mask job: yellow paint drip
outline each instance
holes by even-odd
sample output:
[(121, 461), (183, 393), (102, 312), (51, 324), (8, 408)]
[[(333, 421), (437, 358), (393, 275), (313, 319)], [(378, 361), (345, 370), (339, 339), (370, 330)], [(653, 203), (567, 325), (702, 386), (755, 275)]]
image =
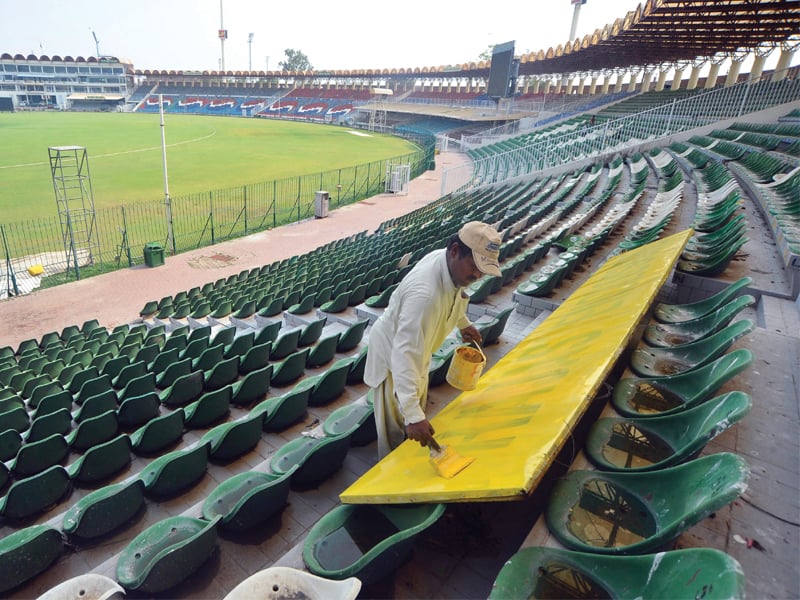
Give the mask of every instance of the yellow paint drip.
[(606, 262), (550, 316), (480, 378), (474, 390), (463, 392), (431, 420), (436, 430), (442, 432), (439, 441), (476, 460), (451, 480), (440, 476), (430, 467), (427, 450), (414, 442), (405, 442), (342, 493), (342, 503), (396, 503), (518, 499), (533, 489), (552, 462), (627, 344), (670, 272), (692, 232), (688, 230), (615, 257)]

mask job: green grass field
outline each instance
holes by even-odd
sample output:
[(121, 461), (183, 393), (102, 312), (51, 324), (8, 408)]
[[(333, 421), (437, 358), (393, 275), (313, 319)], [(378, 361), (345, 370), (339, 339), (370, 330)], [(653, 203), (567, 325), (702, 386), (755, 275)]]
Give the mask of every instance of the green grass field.
[[(57, 214), (48, 155), (48, 147), (70, 145), (86, 147), (88, 153), (95, 207), (100, 208), (164, 198), (160, 119), (158, 114), (33, 112), (29, 113), (0, 113), (0, 224)], [(327, 171), (407, 154), (415, 147), (402, 139), (384, 135), (360, 132), (339, 126), (255, 119), (167, 114), (165, 120), (170, 197)]]

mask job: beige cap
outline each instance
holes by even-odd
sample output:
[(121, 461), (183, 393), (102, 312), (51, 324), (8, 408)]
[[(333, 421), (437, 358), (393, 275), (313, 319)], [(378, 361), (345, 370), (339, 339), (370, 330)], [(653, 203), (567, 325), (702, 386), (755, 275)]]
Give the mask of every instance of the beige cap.
[(490, 225), (477, 221), (473, 221), (465, 224), (460, 230), (458, 234), (462, 242), (472, 250), (473, 258), (476, 265), (481, 272), (495, 276), (501, 276), (499, 265), (499, 254), (501, 238), (498, 232)]

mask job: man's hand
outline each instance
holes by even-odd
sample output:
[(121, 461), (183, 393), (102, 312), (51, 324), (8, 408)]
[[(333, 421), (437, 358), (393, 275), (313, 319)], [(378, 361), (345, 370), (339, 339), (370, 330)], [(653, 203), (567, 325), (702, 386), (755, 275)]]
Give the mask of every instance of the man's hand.
[(407, 424), (406, 429), (406, 434), (409, 439), (419, 442), (422, 447), (427, 446), (433, 438), (434, 429), (428, 420), (426, 419), (416, 423)]
[(468, 343), (475, 341), (480, 346), (482, 343), (482, 337), (480, 333), (474, 325), (470, 325), (460, 330), (461, 336), (464, 341)]

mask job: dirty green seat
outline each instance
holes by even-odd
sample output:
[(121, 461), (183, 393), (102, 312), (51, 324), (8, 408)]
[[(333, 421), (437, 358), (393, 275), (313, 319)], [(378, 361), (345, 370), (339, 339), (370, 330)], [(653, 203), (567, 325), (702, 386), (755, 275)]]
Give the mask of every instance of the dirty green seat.
[(412, 550), (416, 537), (435, 523), (445, 512), (445, 504), (411, 504), (407, 505), (339, 505), (321, 517), (308, 533), (303, 545), (303, 560), (309, 571), (319, 576), (338, 580), (355, 576), (366, 585), (380, 580), (397, 570), (404, 562)]
[(75, 429), (65, 436), (66, 441), (72, 450), (83, 451), (87, 450), (92, 447), (103, 443), (115, 437), (119, 428), (119, 424), (116, 409), (111, 409), (95, 417), (85, 419), (81, 421)]
[(708, 548), (689, 548), (636, 556), (612, 556), (547, 547), (528, 547), (520, 550), (510, 557), (496, 577), (488, 600), (505, 600), (511, 598), (668, 598), (674, 600), (743, 600), (745, 596), (744, 574), (738, 562), (725, 552)]
[(229, 414), (232, 395), (232, 385), (227, 385), (222, 388), (204, 393), (199, 399), (192, 403), (183, 407), (185, 417), (184, 426), (188, 429), (197, 429), (204, 428), (224, 418)]
[(372, 308), (383, 308), (387, 307), (392, 294), (399, 284), (398, 283), (394, 283), (385, 288), (378, 294), (372, 295), (365, 300), (366, 305)]
[(40, 400), (31, 416), (34, 421), (37, 418), (57, 411), (61, 409), (71, 410), (72, 406), (72, 402), (73, 398), (71, 393), (67, 390), (61, 390), (55, 393), (47, 395)]
[[(6, 429), (0, 433), (0, 462), (9, 460), (15, 457), (19, 451), (24, 441), (22, 435), (15, 429)], [(8, 478), (8, 470), (4, 463), (0, 469), (3, 474), (0, 478), (0, 489), (4, 485)]]
[(299, 302), (290, 306), (286, 310), (287, 312), (294, 315), (300, 315), (308, 313), (314, 308), (316, 296), (315, 293), (310, 293), (302, 298)]
[(198, 443), (191, 447), (171, 452), (153, 460), (140, 473), (139, 478), (144, 482), (146, 492), (159, 498), (175, 495), (194, 484), (205, 475), (207, 469), (209, 453), (209, 443)]
[(353, 360), (349, 357), (337, 361), (332, 365), (323, 373), (312, 377), (314, 384), (310, 394), (308, 404), (311, 406), (323, 406), (328, 404), (343, 394), (345, 390), (348, 376)]
[(681, 345), (663, 348), (655, 348), (642, 344), (633, 351), (630, 358), (630, 368), (635, 374), (645, 377), (651, 377), (673, 375), (703, 366), (723, 355), (734, 342), (755, 329), (755, 323), (749, 318), (734, 322), (716, 333), (696, 341)]
[(356, 348), (363, 338), (364, 333), (369, 322), (368, 318), (363, 320), (356, 321), (345, 330), (341, 334), (338, 342), (336, 351), (340, 353), (346, 353)]
[(708, 442), (740, 420), (749, 412), (752, 404), (749, 396), (742, 391), (735, 391), (710, 400), (691, 409), (672, 415), (641, 418), (601, 418), (592, 425), (587, 438), (586, 453), (590, 460), (601, 469), (628, 472), (652, 471), (678, 464), (694, 456), (702, 450)]
[(350, 367), (347, 378), (347, 383), (353, 385), (363, 383), (363, 379), (368, 349), (365, 345), (354, 360)]
[(126, 590), (136, 590), (149, 594), (161, 592), (172, 588), (192, 575), (206, 562), (213, 552), (217, 543), (217, 529), (220, 519), (210, 521), (183, 516), (177, 516), (164, 519), (152, 525), (134, 538), (120, 554), (117, 564), (116, 573), (117, 580)]
[(292, 484), (302, 487), (313, 485), (326, 479), (340, 468), (347, 454), (350, 444), (350, 432), (336, 436), (310, 437), (302, 436), (283, 444), (271, 457), (270, 468), (274, 473), (283, 474), (296, 468), (292, 478)]
[(719, 331), (730, 324), (734, 317), (745, 308), (755, 304), (755, 298), (747, 294), (738, 297), (714, 311), (696, 319), (675, 324), (671, 324), (655, 322), (648, 325), (643, 334), (643, 340), (647, 344), (654, 347), (668, 347), (686, 344), (702, 339)]
[(68, 535), (83, 539), (90, 539), (103, 536), (118, 529), (130, 521), (144, 507), (144, 483), (139, 479), (133, 479), (125, 482), (105, 486), (86, 495), (66, 511), (62, 523), (62, 531)]
[(73, 420), (78, 423), (86, 419), (92, 418), (104, 413), (109, 410), (116, 410), (118, 407), (116, 392), (113, 390), (107, 390), (96, 395), (86, 399), (79, 409), (73, 413)]
[(49, 525), (32, 525), (9, 534), (0, 541), (0, 593), (6, 593), (28, 581), (43, 572), (61, 556), (65, 549), (63, 536), (59, 530)]
[(226, 347), (232, 343), (237, 331), (236, 327), (232, 326), (224, 326), (214, 332), (212, 337), (210, 339), (210, 345), (222, 344)]
[(312, 345), (319, 340), (327, 321), (327, 317), (323, 316), (311, 322), (302, 328), (300, 335), (298, 339), (297, 347), (301, 348)]
[(133, 451), (137, 454), (154, 454), (177, 442), (183, 435), (185, 417), (183, 409), (179, 408), (152, 419), (130, 435)]
[(22, 432), (28, 429), (30, 425), (30, 417), (24, 406), (12, 406), (14, 407), (1, 413), (0, 414), (0, 431), (5, 431), (11, 429), (20, 432)]
[(311, 349), (307, 347), (291, 354), (274, 366), (271, 378), (271, 385), (276, 386), (284, 386), (296, 381), (304, 374), (307, 357)]
[(166, 406), (173, 407), (181, 406), (192, 402), (200, 397), (203, 392), (203, 385), (204, 381), (203, 372), (197, 371), (186, 374), (180, 377), (169, 387), (159, 394), (160, 402)]
[(210, 369), (204, 372), (203, 377), (203, 387), (204, 391), (212, 391), (233, 383), (239, 378), (239, 364), (240, 360), (238, 356), (227, 359), (222, 359)]
[(251, 346), (244, 354), (241, 358), (239, 366), (239, 374), (246, 375), (251, 372), (261, 369), (269, 363), (272, 349), (272, 342), (268, 341), (261, 344)]
[(301, 382), (290, 391), (280, 396), (266, 399), (251, 409), (251, 414), (261, 414), (263, 419), (263, 430), (268, 431), (281, 431), (300, 420), (307, 413), (308, 401), (311, 391), (311, 387), (303, 386)]
[(269, 390), (273, 367), (272, 365), (267, 365), (260, 369), (250, 372), (238, 381), (234, 382), (231, 386), (232, 390), (231, 403), (240, 406), (248, 406), (254, 402), (264, 398), (267, 394)]
[(37, 474), (63, 461), (69, 453), (69, 447), (63, 435), (55, 433), (35, 442), (23, 444), (15, 458), (7, 464), (11, 473), (17, 480)]
[(323, 423), (323, 430), (327, 436), (334, 436), (347, 433), (351, 433), (351, 444), (355, 446), (362, 446), (374, 441), (377, 437), (376, 425), (374, 418), (374, 407), (363, 398), (341, 407), (333, 411)]
[(155, 383), (158, 388), (165, 389), (174, 384), (177, 379), (192, 372), (192, 358), (186, 358), (173, 362), (156, 375)]
[(748, 349), (737, 349), (701, 367), (675, 375), (648, 378), (636, 377), (627, 377), (617, 381), (612, 394), (612, 404), (616, 411), (625, 416), (667, 415), (676, 413), (692, 407), (708, 399), (726, 382), (749, 366), (753, 360), (753, 355)]
[(265, 324), (259, 329), (255, 333), (253, 345), (257, 345), (262, 344), (268, 341), (273, 342), (277, 340), (282, 324), (281, 320), (277, 320)]
[(352, 577), (339, 581), (320, 577), (299, 569), (281, 566), (273, 566), (257, 572), (243, 580), (225, 596), (223, 600), (250, 600), (258, 597), (262, 590), (271, 590), (275, 598), (287, 598), (293, 595), (300, 598), (318, 598), (328, 600), (355, 600), (358, 596), (361, 586), (361, 582), (358, 578)]
[(62, 408), (51, 413), (40, 416), (32, 420), (30, 427), (25, 433), (23, 437), (26, 444), (28, 444), (42, 440), (54, 434), (65, 436), (71, 431), (72, 416), (68, 409)]
[(255, 338), (255, 331), (252, 330), (235, 337), (231, 343), (226, 346), (223, 354), (224, 358), (230, 358), (233, 356), (243, 357), (249, 349), (253, 347)]
[(743, 457), (728, 453), (719, 453), (702, 457), (680, 465), (650, 472), (605, 472), (580, 470), (571, 472), (556, 482), (545, 511), (546, 522), (553, 535), (569, 549), (602, 554), (637, 554), (654, 551), (676, 538), (684, 531), (737, 498), (746, 490), (749, 469)]
[(712, 296), (696, 302), (683, 304), (675, 304), (659, 303), (654, 307), (653, 314), (656, 320), (665, 323), (676, 323), (696, 319), (717, 309), (728, 302), (736, 296), (738, 292), (753, 282), (751, 277), (743, 277)]
[(124, 589), (114, 579), (95, 573), (86, 573), (59, 583), (37, 598), (37, 600), (70, 600), (74, 599), (97, 600), (103, 600), (112, 598), (119, 594), (124, 594)]
[(349, 290), (345, 290), (337, 294), (333, 299), (332, 299), (323, 303), (319, 306), (320, 311), (324, 313), (340, 313), (344, 311), (348, 308), (352, 292)]
[(511, 306), (502, 310), (490, 321), (488, 329), (482, 333), (483, 340), (482, 345), (485, 347), (497, 343), (500, 336), (504, 331), (509, 318), (515, 309), (515, 307)]
[(285, 507), (290, 489), (291, 471), (282, 475), (253, 471), (249, 471), (231, 477), (224, 481), (209, 494), (203, 504), (202, 510), (203, 518), (210, 521), (221, 516), (220, 526), (224, 529), (235, 531), (247, 531), (262, 524)]
[(145, 394), (128, 398), (120, 402), (117, 411), (117, 415), (119, 426), (124, 429), (128, 429), (141, 426), (160, 414), (160, 403), (158, 394), (155, 392), (150, 392)]
[(340, 337), (340, 333), (336, 333), (320, 339), (317, 343), (312, 346), (306, 360), (306, 367), (311, 368), (317, 368), (330, 362), (334, 357), (337, 350), (337, 345)]
[(250, 414), (239, 419), (218, 425), (203, 435), (200, 442), (207, 442), (209, 446), (209, 458), (218, 461), (230, 461), (252, 450), (261, 439), (263, 418), (260, 414)]
[(68, 474), (72, 480), (87, 484), (91, 484), (105, 480), (119, 472), (131, 463), (131, 443), (128, 434), (121, 434), (108, 441), (97, 445), (90, 448), (67, 468)]
[(22, 519), (38, 514), (57, 502), (68, 491), (70, 484), (70, 478), (65, 468), (59, 465), (54, 465), (37, 474), (15, 482), (10, 486), (6, 495), (0, 499), (0, 514), (11, 519)]
[(270, 355), (272, 360), (279, 360), (283, 359), (297, 350), (301, 333), (301, 329), (297, 328), (284, 333), (273, 342)]

